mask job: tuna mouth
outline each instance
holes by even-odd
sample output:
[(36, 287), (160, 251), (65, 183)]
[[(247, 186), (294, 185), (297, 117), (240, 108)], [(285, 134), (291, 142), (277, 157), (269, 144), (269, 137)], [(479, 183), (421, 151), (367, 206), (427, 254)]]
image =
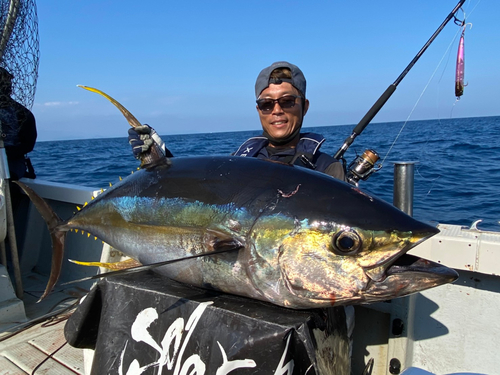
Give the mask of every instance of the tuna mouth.
[(425, 274), (436, 279), (443, 279), (443, 283), (447, 283), (455, 281), (458, 277), (458, 273), (454, 270), (438, 263), (414, 256), (412, 255), (406, 254), (399, 258), (387, 269), (386, 274), (387, 277), (395, 276), (412, 273), (415, 274), (419, 273), (423, 275)]
[(459, 277), (458, 273), (454, 270), (438, 263), (417, 257), (412, 255), (405, 254), (395, 260), (394, 263), (387, 268), (383, 279), (379, 281), (370, 280), (366, 286), (364, 293), (364, 303), (376, 302), (384, 299), (390, 299), (408, 295), (455, 281)]
[(438, 233), (440, 230), (435, 227), (422, 223), (422, 227), (412, 231), (411, 236), (406, 243), (399, 250), (397, 247), (391, 250), (391, 256), (384, 259), (380, 262), (371, 266), (363, 267), (365, 273), (373, 282), (382, 282), (387, 276), (387, 271), (403, 257), (407, 254), (406, 253), (419, 244)]

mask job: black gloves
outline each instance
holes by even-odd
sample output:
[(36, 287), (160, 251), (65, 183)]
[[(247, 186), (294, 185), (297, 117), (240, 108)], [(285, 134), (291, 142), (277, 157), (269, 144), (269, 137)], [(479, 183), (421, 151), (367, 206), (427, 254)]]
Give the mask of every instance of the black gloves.
[(142, 154), (149, 151), (152, 145), (156, 144), (165, 157), (173, 157), (170, 151), (166, 148), (164, 143), (157, 133), (153, 128), (146, 124), (144, 125), (129, 129), (128, 131), (129, 137), (128, 135), (129, 144), (131, 145), (133, 154), (136, 159), (140, 159)]

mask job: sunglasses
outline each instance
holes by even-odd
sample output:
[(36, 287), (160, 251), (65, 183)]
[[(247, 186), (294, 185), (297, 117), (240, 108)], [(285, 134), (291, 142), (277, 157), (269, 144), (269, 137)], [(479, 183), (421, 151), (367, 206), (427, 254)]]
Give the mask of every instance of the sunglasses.
[(295, 106), (297, 98), (302, 98), (299, 96), (291, 95), (287, 95), (277, 99), (258, 99), (256, 102), (259, 109), (263, 114), (270, 114), (274, 108), (276, 103), (278, 103), (280, 107), (284, 110), (292, 108)]

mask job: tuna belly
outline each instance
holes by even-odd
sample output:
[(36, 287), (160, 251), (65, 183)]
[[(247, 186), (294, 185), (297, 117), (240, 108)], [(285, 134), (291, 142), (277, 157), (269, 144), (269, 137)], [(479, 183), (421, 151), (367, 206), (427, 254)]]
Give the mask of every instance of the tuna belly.
[[(245, 249), (236, 249), (226, 253), (210, 255), (223, 235), (218, 231), (205, 228), (181, 227), (169, 227), (138, 225), (134, 225), (133, 228), (113, 228), (111, 232), (101, 235), (110, 245), (145, 265), (170, 260), (180, 260), (172, 264), (155, 268), (154, 271), (171, 279), (191, 285), (248, 297), (262, 299), (261, 295), (253, 286), (247, 275)], [(181, 259), (201, 254), (208, 255), (194, 259)]]
[[(155, 268), (154, 271), (162, 275), (183, 283), (203, 288), (267, 301), (255, 287), (248, 276), (245, 262), (242, 259), (245, 248), (237, 251), (220, 254), (210, 255), (209, 251), (206, 256), (193, 259), (180, 260), (172, 264)], [(156, 253), (148, 253), (140, 256), (139, 259), (143, 264), (149, 264), (157, 262), (161, 259), (166, 259), (164, 255)]]

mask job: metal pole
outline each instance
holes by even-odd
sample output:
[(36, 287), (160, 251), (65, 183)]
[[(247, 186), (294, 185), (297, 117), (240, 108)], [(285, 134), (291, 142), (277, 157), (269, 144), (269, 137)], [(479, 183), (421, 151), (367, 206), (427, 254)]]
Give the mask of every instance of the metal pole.
[(7, 233), (9, 240), (10, 245), (12, 262), (14, 273), (16, 289), (16, 294), (19, 299), (23, 299), (23, 289), (19, 258), (14, 224), (14, 220), (10, 190), (9, 182), (10, 181), (6, 180), (7, 184), (6, 183), (5, 195), (6, 199), (7, 219)]
[[(5, 241), (7, 234), (7, 219), (5, 197), (5, 185), (9, 183), (6, 179), (0, 178), (0, 192), (3, 196), (3, 201), (0, 205), (0, 260), (2, 265), (7, 269), (7, 259)], [(5, 174), (2, 163), (6, 158), (4, 160), (0, 154), (0, 177), (5, 176)], [(0, 149), (0, 153), (5, 151), (5, 149)]]
[[(5, 183), (5, 199), (7, 218), (7, 234), (9, 241), (11, 251), (12, 263), (14, 269), (14, 273), (16, 289), (16, 294), (18, 298), (22, 299), (23, 295), (23, 290), (20, 267), (17, 245), (15, 232), (14, 221), (9, 182), (10, 177), (8, 169), (7, 157), (5, 151), (3, 139), (0, 138), (0, 158), (2, 159), (1, 163), (3, 167), (0, 178), (3, 178)], [(0, 62), (2, 62), (9, 41), (12, 33), (15, 27), (21, 2), (20, 0), (10, 0), (8, 13), (6, 21), (0, 40)], [(2, 125), (0, 122), (0, 134), (2, 131)], [(5, 249), (5, 244), (3, 244), (0, 249)], [(1, 254), (2, 260), (4, 259), (3, 253)]]
[(394, 162), (394, 182), (393, 201), (393, 205), (401, 210), (411, 216), (413, 215), (413, 206), (414, 184), (414, 165), (418, 162)]
[[(21, 272), (16, 238), (14, 220), (10, 189), (10, 176), (6, 152), (4, 146), (3, 140), (0, 136), (0, 176), (5, 184), (4, 190), (7, 221), (7, 236), (8, 236), (11, 253), (11, 257), (15, 280), (16, 290), (16, 294), (19, 299), (22, 299), (23, 295), (23, 290)], [(0, 120), (0, 132), (1, 134), (2, 125)], [(5, 249), (5, 245), (2, 245), (1, 249)]]
[(0, 261), (3, 266), (7, 267), (7, 262), (6, 249), (4, 240), (3, 239), (0, 243)]
[(9, 8), (5, 24), (2, 33), (0, 41), (0, 61), (3, 61), (3, 56), (7, 47), (11, 35), (15, 26), (20, 6), (20, 0), (10, 0)]

